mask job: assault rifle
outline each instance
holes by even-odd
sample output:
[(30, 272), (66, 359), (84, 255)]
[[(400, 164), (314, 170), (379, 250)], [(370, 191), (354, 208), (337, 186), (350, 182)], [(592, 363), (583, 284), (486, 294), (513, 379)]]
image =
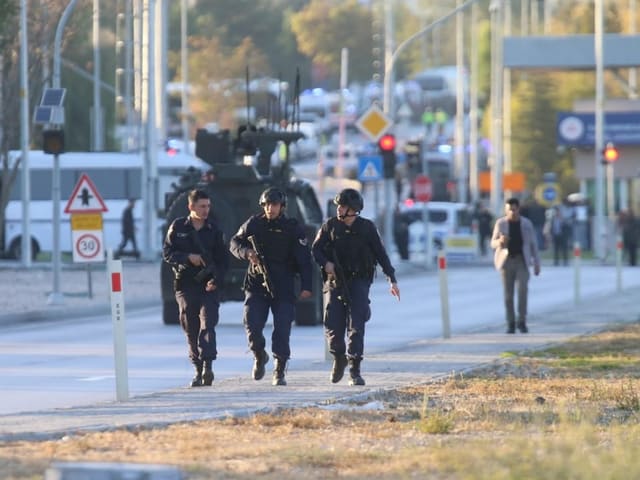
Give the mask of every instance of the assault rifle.
[(336, 286), (340, 291), (340, 295), (339, 297), (342, 301), (345, 307), (348, 317), (351, 318), (351, 305), (352, 303), (346, 276), (345, 271), (342, 265), (334, 248), (332, 251), (332, 257), (334, 265), (334, 275)]
[(205, 262), (205, 266), (194, 275), (194, 280), (198, 283), (206, 283), (210, 280), (217, 284), (217, 279), (218, 275), (217, 270), (215, 263), (211, 257), (203, 247), (198, 236), (195, 230), (192, 233), (193, 240), (199, 250), (201, 255)]
[(262, 284), (271, 298), (275, 298), (275, 290), (270, 276), (265, 258), (263, 253), (256, 240), (254, 235), (247, 236), (247, 238), (256, 254), (258, 259), (258, 262), (256, 266), (256, 270), (262, 277)]

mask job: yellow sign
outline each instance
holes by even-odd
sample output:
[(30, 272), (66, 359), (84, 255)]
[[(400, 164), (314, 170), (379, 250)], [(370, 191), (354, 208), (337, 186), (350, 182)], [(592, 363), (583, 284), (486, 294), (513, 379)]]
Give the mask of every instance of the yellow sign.
[(79, 213), (71, 215), (71, 231), (84, 230), (103, 230), (103, 221), (101, 213)]
[(445, 240), (446, 245), (447, 249), (454, 248), (459, 248), (476, 249), (476, 241), (475, 237), (469, 236), (448, 236)]
[(377, 142), (382, 135), (391, 127), (392, 121), (382, 112), (378, 106), (374, 104), (356, 121), (356, 126), (374, 142)]

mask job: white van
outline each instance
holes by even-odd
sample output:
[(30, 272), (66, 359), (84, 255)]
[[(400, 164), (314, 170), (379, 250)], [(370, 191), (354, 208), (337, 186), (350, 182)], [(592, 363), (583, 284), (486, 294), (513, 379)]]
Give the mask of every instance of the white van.
[[(472, 224), (472, 211), (467, 204), (456, 202), (428, 202), (427, 207), (429, 222), (429, 234), (432, 240), (432, 247), (434, 255), (442, 248), (446, 249), (447, 260), (469, 260), (477, 257), (477, 237)], [(422, 219), (424, 203), (409, 199), (400, 205), (400, 214), (409, 225), (409, 253), (424, 253), (425, 231)]]

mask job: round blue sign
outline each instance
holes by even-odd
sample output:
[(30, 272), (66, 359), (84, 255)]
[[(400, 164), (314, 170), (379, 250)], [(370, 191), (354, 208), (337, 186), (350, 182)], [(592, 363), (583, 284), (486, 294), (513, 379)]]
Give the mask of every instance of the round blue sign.
[(543, 197), (546, 201), (551, 202), (555, 201), (557, 196), (557, 190), (555, 186), (550, 186), (543, 189)]

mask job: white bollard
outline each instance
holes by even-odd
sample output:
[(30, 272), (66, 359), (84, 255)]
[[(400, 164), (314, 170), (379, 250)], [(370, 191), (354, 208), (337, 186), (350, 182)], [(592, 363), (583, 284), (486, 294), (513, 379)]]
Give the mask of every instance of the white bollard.
[(438, 253), (438, 263), (440, 286), (440, 292), (441, 308), (443, 331), (443, 338), (447, 339), (451, 337), (450, 330), (449, 305), (448, 290), (448, 285), (446, 269), (446, 255), (444, 249), (441, 249)]
[(575, 241), (573, 247), (573, 251), (574, 263), (573, 261), (574, 269), (574, 303), (577, 304), (580, 302), (580, 270), (581, 250), (580, 243)]
[(110, 297), (113, 328), (116, 388), (116, 397), (118, 401), (124, 401), (129, 400), (127, 358), (125, 311), (124, 304), (122, 270), (122, 260), (113, 260), (113, 253), (110, 248), (107, 255), (107, 272), (110, 291)]

